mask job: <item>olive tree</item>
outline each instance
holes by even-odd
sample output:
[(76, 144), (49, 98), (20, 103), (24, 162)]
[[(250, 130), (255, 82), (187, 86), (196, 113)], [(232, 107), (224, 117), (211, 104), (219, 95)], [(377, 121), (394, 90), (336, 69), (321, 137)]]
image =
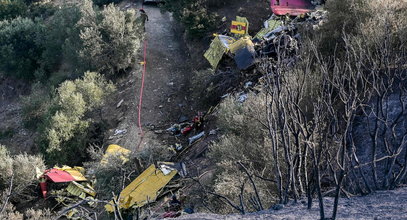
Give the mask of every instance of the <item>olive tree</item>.
[(140, 46), (140, 24), (136, 19), (136, 14), (134, 10), (123, 11), (111, 4), (105, 7), (100, 11), (94, 8), (91, 1), (88, 0), (83, 2), (81, 9), (82, 17), (77, 24), (80, 28), (80, 36), (83, 46), (79, 51), (79, 55), (83, 60), (85, 65), (89, 69), (104, 73), (112, 74), (130, 67), (135, 61), (135, 55)]
[(19, 17), (12, 20), (4, 20), (0, 21), (0, 70), (10, 76), (27, 79), (33, 79), (35, 70), (39, 67), (40, 58), (42, 53), (42, 48), (36, 41), (38, 34), (43, 27), (41, 23), (32, 20), (28, 18), (23, 18)]

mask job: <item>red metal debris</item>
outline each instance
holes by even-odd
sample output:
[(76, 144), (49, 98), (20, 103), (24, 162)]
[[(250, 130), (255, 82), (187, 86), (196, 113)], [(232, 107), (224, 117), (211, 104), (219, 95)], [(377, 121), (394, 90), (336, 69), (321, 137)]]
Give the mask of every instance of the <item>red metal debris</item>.
[(313, 6), (310, 2), (311, 1), (303, 0), (271, 0), (270, 2), (270, 6), (272, 10), (273, 13), (277, 15), (287, 15), (296, 16), (310, 12), (312, 10)]
[(75, 181), (75, 178), (69, 173), (68, 172), (53, 168), (52, 169), (46, 170), (43, 175), (45, 177), (49, 180), (56, 183), (63, 182), (68, 182)]

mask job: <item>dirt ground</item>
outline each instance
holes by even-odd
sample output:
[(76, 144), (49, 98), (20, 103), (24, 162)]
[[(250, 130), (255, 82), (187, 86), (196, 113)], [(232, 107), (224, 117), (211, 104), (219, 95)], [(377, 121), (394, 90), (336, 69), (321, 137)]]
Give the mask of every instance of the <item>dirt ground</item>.
[[(361, 197), (353, 197), (349, 199), (343, 198), (339, 200), (338, 213), (337, 219), (359, 219), (374, 220), (389, 219), (396, 220), (407, 219), (407, 207), (406, 203), (407, 199), (407, 187), (406, 187), (388, 191), (378, 191), (369, 195)], [(307, 204), (300, 201), (298, 204), (290, 204), (279, 210), (275, 210), (271, 209), (256, 213), (250, 213), (246, 215), (219, 215), (204, 213), (199, 213), (183, 216), (176, 219), (203, 220), (219, 220), (223, 219), (228, 220), (247, 219), (245, 220), (263, 219), (286, 220), (303, 219), (310, 220), (319, 219), (319, 211), (318, 204), (314, 203), (313, 207), (310, 211), (306, 208)], [(333, 198), (325, 198), (326, 217), (330, 217), (332, 212)]]
[(30, 130), (24, 128), (22, 119), (22, 115), (21, 96), (29, 94), (29, 85), (24, 81), (15, 79), (7, 78), (0, 76), (0, 144), (5, 145), (11, 154), (16, 154), (26, 152), (31, 153), (35, 134)]
[[(194, 108), (194, 101), (189, 99), (189, 80), (191, 77), (192, 69), (190, 62), (182, 36), (182, 31), (179, 26), (168, 13), (162, 13), (158, 7), (153, 5), (145, 5), (144, 8), (149, 18), (146, 24), (145, 43), (147, 47), (146, 54), (146, 71), (142, 106), (141, 113), (141, 122), (144, 134), (142, 147), (149, 143), (165, 145), (168, 143), (164, 139), (169, 136), (161, 134), (163, 130), (178, 122), (179, 116), (192, 117), (196, 111)], [(142, 70), (141, 64), (135, 64), (135, 66), (130, 74), (118, 82), (118, 94), (111, 105), (113, 109), (107, 110), (104, 114), (116, 114), (119, 122), (116, 129), (111, 129), (106, 137), (105, 145), (113, 143), (137, 151), (140, 141), (140, 129), (137, 124), (138, 118), (138, 108), (140, 93)], [(141, 1), (132, 2), (126, 1), (118, 5), (122, 8), (141, 8)], [(124, 134), (114, 135), (118, 129), (126, 132)], [(139, 62), (143, 60), (143, 51), (140, 51)], [(122, 105), (118, 108), (115, 106), (123, 99)]]

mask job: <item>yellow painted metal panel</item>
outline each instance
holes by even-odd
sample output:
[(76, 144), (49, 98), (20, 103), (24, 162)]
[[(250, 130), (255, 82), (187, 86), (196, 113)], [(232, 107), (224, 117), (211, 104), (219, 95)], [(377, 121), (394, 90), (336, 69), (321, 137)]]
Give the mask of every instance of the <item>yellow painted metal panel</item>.
[(261, 39), (266, 34), (272, 31), (281, 26), (282, 22), (279, 20), (273, 20), (271, 19), (267, 21), (267, 27), (263, 28), (256, 34), (255, 38)]
[(246, 36), (241, 38), (235, 42), (229, 45), (229, 49), (231, 53), (236, 53), (238, 50), (248, 46), (254, 46), (253, 42), (251, 41), (250, 37)]
[[(152, 164), (120, 193), (120, 199), (119, 204), (120, 208), (127, 209), (131, 207), (141, 207), (151, 202), (155, 201), (158, 195), (160, 190), (177, 174), (177, 170), (173, 170), (166, 175), (158, 168), (156, 168), (154, 164)], [(105, 206), (107, 211), (112, 212), (114, 211), (113, 202), (112, 200), (109, 204)]]
[(246, 34), (246, 30), (247, 28), (246, 23), (236, 21), (232, 21), (231, 33), (242, 35)]
[(96, 197), (96, 193), (95, 191), (90, 185), (86, 184), (86, 186), (85, 186), (74, 181), (70, 183), (67, 188), (67, 191), (73, 195), (81, 197), (81, 196), (85, 197), (85, 193), (86, 193), (94, 197), (95, 195)]
[(74, 168), (69, 167), (64, 165), (62, 168), (56, 167), (53, 168), (58, 169), (67, 172), (77, 181), (84, 181), (88, 180), (84, 177), (83, 173), (85, 172), (85, 169), (82, 167), (75, 166)]
[(209, 62), (214, 69), (216, 68), (220, 60), (222, 59), (223, 55), (227, 50), (227, 49), (222, 42), (219, 37), (215, 37), (215, 39), (211, 42), (210, 47), (205, 53), (204, 56)]
[(81, 189), (71, 182), (66, 189), (68, 193), (72, 194), (73, 195), (81, 198), (85, 198), (85, 191), (84, 193)]
[(119, 155), (121, 160), (123, 161), (123, 164), (127, 162), (130, 159), (128, 159), (131, 152), (131, 151), (122, 147), (121, 146), (112, 144), (113, 145), (109, 145), (105, 152), (101, 161), (101, 164), (108, 164), (108, 158), (113, 155)]
[(249, 22), (246, 17), (244, 17), (236, 16), (236, 21), (232, 21), (232, 27), (237, 27), (231, 29), (231, 32), (237, 35), (239, 35), (243, 36), (248, 34), (249, 26)]

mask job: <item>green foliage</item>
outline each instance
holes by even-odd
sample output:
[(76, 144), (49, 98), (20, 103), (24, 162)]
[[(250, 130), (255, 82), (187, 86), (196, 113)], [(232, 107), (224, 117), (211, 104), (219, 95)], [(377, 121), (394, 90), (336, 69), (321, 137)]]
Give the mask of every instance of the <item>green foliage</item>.
[(0, 145), (0, 190), (5, 190), (9, 186), (11, 177), (13, 176), (13, 192), (18, 196), (25, 191), (27, 187), (37, 180), (36, 175), (36, 167), (40, 170), (45, 170), (45, 165), (43, 160), (41, 156), (29, 155), (25, 153), (13, 156), (11, 156), (5, 146)]
[(30, 128), (35, 128), (39, 125), (44, 122), (47, 117), (49, 117), (50, 109), (55, 105), (52, 100), (47, 88), (45, 88), (39, 83), (33, 85), (31, 90), (31, 94), (22, 98), (23, 107), (22, 110), (23, 120), (25, 127)]
[(96, 116), (92, 118), (88, 115), (103, 105), (105, 100), (115, 89), (114, 85), (106, 80), (102, 75), (94, 72), (86, 72), (82, 78), (71, 81), (66, 81), (62, 83), (56, 91), (56, 96), (52, 101), (51, 107), (46, 114), (47, 117), (41, 126), (42, 137), (39, 141), (39, 144), (46, 157), (47, 162), (60, 163), (71, 163), (78, 162), (86, 156), (86, 145), (91, 142), (91, 137), (93, 130), (100, 128), (98, 124), (101, 119), (97, 120)]
[[(328, 12), (328, 19), (316, 33), (314, 40), (318, 39), (318, 50), (325, 56), (331, 56), (335, 53), (341, 55), (345, 50), (345, 36), (350, 36), (360, 43), (362, 41), (371, 46), (378, 43), (378, 41), (383, 41), (386, 37), (390, 37), (396, 47), (404, 44), (407, 40), (406, 35), (406, 16), (407, 7), (405, 2), (386, 0), (375, 1), (359, 0), (341, 1), (331, 0), (326, 3), (325, 8)], [(387, 36), (389, 30), (392, 34)], [(376, 50), (373, 47), (369, 49)]]
[(163, 8), (173, 13), (173, 16), (184, 24), (187, 30), (189, 35), (196, 38), (203, 36), (213, 29), (217, 23), (217, 15), (208, 11), (206, 7), (206, 0), (200, 0), (197, 1), (193, 0), (165, 0), (165, 4), (162, 5)]
[(29, 5), (27, 13), (27, 17), (34, 19), (35, 18), (40, 18), (45, 20), (46, 19), (52, 16), (58, 10), (56, 6), (56, 5), (51, 2), (48, 2), (44, 1), (46, 2), (41, 2), (30, 4)]
[(85, 132), (89, 125), (90, 121), (84, 118), (86, 112), (101, 106), (108, 95), (115, 90), (115, 88), (112, 83), (106, 81), (101, 75), (94, 72), (86, 72), (83, 78), (72, 81), (66, 81), (60, 85), (60, 86), (57, 90), (57, 94), (56, 101), (60, 109), (51, 117), (51, 121), (47, 136), (49, 143), (47, 151), (49, 152), (62, 150), (61, 145), (75, 136), (76, 134)]
[(135, 61), (135, 55), (137, 50), (140, 46), (140, 22), (137, 22), (136, 18), (136, 14), (134, 10), (122, 11), (113, 5), (109, 5), (99, 12), (94, 9), (91, 1), (85, 1), (81, 7), (82, 17), (78, 23), (80, 30), (80, 36), (83, 46), (78, 55), (83, 59), (85, 67), (88, 69), (100, 72), (111, 74), (127, 68)]
[(13, 137), (14, 133), (15, 135), (15, 130), (12, 128), (8, 128), (4, 130), (0, 130), (0, 139), (4, 139)]
[(23, 16), (26, 12), (28, 8), (26, 4), (25, 4), (23, 0), (0, 0), (0, 20), (7, 19), (11, 19), (15, 18), (19, 16)]
[[(9, 179), (13, 174), (13, 160), (9, 152), (4, 145), (0, 145), (0, 182), (2, 186), (3, 186), (9, 183), (6, 182), (10, 180)], [(6, 187), (2, 188), (3, 189)]]
[[(217, 173), (216, 178), (213, 184), (213, 190), (222, 195), (226, 195), (238, 204), (238, 197), (240, 193), (240, 187), (247, 176), (239, 171), (239, 167), (235, 162), (240, 161), (246, 165), (251, 173), (264, 175), (270, 179), (272, 175), (272, 162), (273, 162), (271, 149), (266, 128), (261, 123), (266, 121), (266, 113), (264, 110), (266, 106), (264, 95), (260, 94), (257, 95), (251, 94), (244, 104), (236, 101), (236, 97), (230, 97), (226, 99), (221, 103), (217, 114), (218, 118), (218, 125), (223, 133), (219, 141), (210, 146), (208, 156), (216, 165)], [(254, 179), (267, 205), (273, 203), (272, 189), (271, 184), (266, 182)], [(215, 203), (214, 208), (219, 212), (226, 213), (232, 211), (227, 205)], [(247, 187), (248, 192), (253, 189)]]
[(35, 3), (30, 6), (29, 17), (35, 17), (35, 20), (19, 17), (12, 20), (6, 20), (0, 21), (0, 70), (9, 75), (29, 80), (37, 79), (43, 82), (48, 81), (53, 87), (69, 78), (76, 78), (88, 70), (111, 74), (127, 68), (135, 61), (135, 55), (140, 46), (140, 37), (141, 24), (136, 18), (136, 14), (134, 10), (123, 11), (111, 4), (101, 10), (94, 8), (92, 1), (87, 0), (77, 3), (64, 4), (59, 10), (50, 4), (42, 3)]
[(382, 0), (378, 2), (373, 2), (367, 1), (365, 5), (362, 9), (364, 14), (369, 15), (369, 18), (359, 24), (360, 31), (354, 36), (356, 37), (355, 41), (363, 41), (369, 49), (377, 51), (380, 55), (379, 49), (380, 51), (384, 45), (386, 40), (390, 43), (392, 48), (396, 51), (404, 47), (407, 42), (407, 2), (398, 2), (387, 0)]
[(37, 44), (36, 40), (40, 31), (44, 27), (39, 22), (31, 20), (31, 19), (19, 17), (10, 21), (6, 20), (0, 21), (0, 71), (4, 71), (7, 75), (25, 79), (34, 79), (34, 72), (39, 66), (39, 58), (41, 57), (42, 47)]
[[(89, 154), (93, 160), (84, 164), (86, 168), (96, 179), (94, 188), (97, 192), (99, 199), (111, 200), (113, 191), (117, 196), (123, 188), (132, 180), (138, 176), (140, 171), (140, 166), (139, 161), (135, 154), (131, 153), (129, 156), (129, 161), (123, 164), (120, 154), (114, 155), (110, 155), (107, 163), (100, 163), (103, 157), (104, 153), (103, 149), (95, 146), (91, 146), (88, 150)], [(111, 184), (116, 183), (118, 184)]]
[(44, 31), (41, 35), (43, 39), (40, 40), (43, 44), (44, 50), (41, 61), (42, 67), (46, 73), (54, 72), (58, 70), (63, 61), (68, 62), (71, 64), (75, 64), (79, 62), (76, 53), (76, 51), (80, 49), (79, 29), (76, 25), (81, 17), (80, 9), (74, 5), (67, 5), (58, 10), (46, 24)]
[(366, 19), (366, 14), (361, 10), (366, 0), (359, 0), (341, 1), (331, 0), (326, 2), (325, 8), (328, 12), (328, 21), (324, 24), (318, 32), (320, 36), (321, 40), (319, 44), (319, 50), (325, 55), (331, 55), (335, 50), (339, 52), (343, 51), (344, 44), (345, 44), (342, 38), (343, 33), (350, 34), (355, 34), (358, 30), (358, 25)]

